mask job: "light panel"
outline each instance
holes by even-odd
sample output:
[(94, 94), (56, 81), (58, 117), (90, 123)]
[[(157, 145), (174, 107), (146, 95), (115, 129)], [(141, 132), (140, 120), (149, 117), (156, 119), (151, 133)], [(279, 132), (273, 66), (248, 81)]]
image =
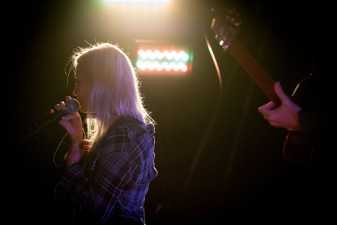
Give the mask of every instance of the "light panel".
[(167, 75), (182, 75), (187, 74), (191, 72), (192, 66), (192, 53), (186, 50), (177, 48), (161, 48), (147, 47), (143, 47), (138, 49), (137, 54), (136, 67), (139, 73), (143, 75), (145, 74), (160, 75), (166, 74)]

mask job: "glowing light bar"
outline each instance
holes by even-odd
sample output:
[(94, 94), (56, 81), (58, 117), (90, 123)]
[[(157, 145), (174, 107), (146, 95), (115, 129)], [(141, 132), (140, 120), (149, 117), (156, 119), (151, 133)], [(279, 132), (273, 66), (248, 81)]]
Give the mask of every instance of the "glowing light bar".
[(105, 0), (103, 1), (107, 4), (125, 5), (164, 5), (169, 3), (171, 1), (169, 0)]
[(185, 64), (181, 63), (172, 63), (174, 62), (169, 63), (165, 62), (161, 63), (156, 61), (137, 61), (137, 68), (138, 68), (143, 71), (147, 70), (152, 71), (174, 71), (179, 72), (179, 71), (183, 72), (187, 72), (188, 68), (189, 67)]
[(178, 51), (173, 50), (171, 51), (166, 50), (162, 51), (156, 50), (145, 50), (141, 49), (138, 51), (138, 55), (140, 59), (145, 60), (149, 59), (150, 60), (172, 60), (186, 62), (189, 60), (189, 56), (187, 52), (182, 50)]
[(140, 74), (144, 74), (148, 73), (153, 74), (155, 73), (160, 74), (185, 74), (191, 71), (191, 65), (192, 57), (190, 52), (189, 54), (186, 50), (168, 49), (152, 49), (140, 48), (137, 53), (137, 57), (136, 66)]

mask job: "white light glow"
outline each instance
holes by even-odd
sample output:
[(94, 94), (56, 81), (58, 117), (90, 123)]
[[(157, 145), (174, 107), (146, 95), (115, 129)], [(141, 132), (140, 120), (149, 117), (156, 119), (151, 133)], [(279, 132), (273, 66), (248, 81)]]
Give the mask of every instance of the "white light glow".
[(164, 5), (169, 3), (171, 1), (169, 0), (103, 0), (104, 3), (108, 4), (125, 5)]

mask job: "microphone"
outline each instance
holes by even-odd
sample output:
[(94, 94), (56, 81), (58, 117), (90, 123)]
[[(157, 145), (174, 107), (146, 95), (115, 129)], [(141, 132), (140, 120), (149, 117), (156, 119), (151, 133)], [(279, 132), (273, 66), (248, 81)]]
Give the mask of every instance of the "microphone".
[(69, 98), (65, 103), (65, 108), (61, 110), (57, 111), (52, 114), (51, 115), (51, 120), (53, 121), (58, 120), (63, 116), (67, 114), (73, 113), (79, 111), (79, 110), (81, 107), (79, 101), (76, 99), (71, 97), (67, 97)]

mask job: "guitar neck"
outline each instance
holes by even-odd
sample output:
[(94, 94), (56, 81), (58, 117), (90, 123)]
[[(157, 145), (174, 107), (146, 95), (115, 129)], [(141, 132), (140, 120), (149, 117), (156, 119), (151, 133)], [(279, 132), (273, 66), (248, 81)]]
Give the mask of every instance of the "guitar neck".
[(248, 75), (254, 80), (256, 84), (268, 98), (272, 101), (277, 105), (279, 105), (280, 101), (273, 88), (275, 82), (271, 78), (268, 74), (255, 60), (251, 54), (247, 51), (240, 45), (239, 41), (235, 40), (231, 45), (228, 51), (236, 60), (241, 66)]

